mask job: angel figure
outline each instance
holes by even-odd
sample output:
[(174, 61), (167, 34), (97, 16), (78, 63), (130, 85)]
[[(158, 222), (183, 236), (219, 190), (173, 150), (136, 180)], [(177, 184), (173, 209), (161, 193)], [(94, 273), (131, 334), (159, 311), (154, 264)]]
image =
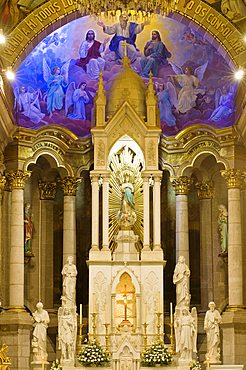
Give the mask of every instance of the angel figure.
[(176, 119), (174, 115), (172, 113), (172, 106), (174, 105), (177, 111), (178, 106), (177, 101), (177, 97), (175, 89), (172, 83), (170, 82), (166, 82), (168, 83), (160, 83), (156, 85), (157, 87), (158, 104), (160, 111), (160, 119), (161, 121), (165, 121), (169, 127), (173, 127), (177, 133), (178, 129), (176, 125)]
[(42, 119), (45, 115), (45, 114), (41, 112), (39, 101), (39, 97), (42, 97), (42, 95), (39, 88), (36, 92), (32, 87), (30, 87), (29, 85), (27, 93), (24, 86), (20, 86), (20, 90), (17, 86), (14, 90), (15, 100), (15, 109), (17, 109), (20, 111), (34, 123), (37, 124), (40, 122), (47, 124), (49, 123), (47, 122)]
[(73, 315), (72, 309), (68, 308), (64, 308), (60, 307), (58, 313), (58, 328), (59, 338), (59, 349), (61, 349), (61, 360), (64, 364), (64, 361), (74, 363), (74, 357), (76, 345), (76, 340), (77, 324), (76, 326), (77, 314)]
[(184, 113), (188, 111), (192, 108), (196, 106), (197, 93), (203, 93), (204, 95), (205, 91), (201, 89), (198, 89), (199, 83), (204, 89), (206, 88), (201, 82), (208, 64), (208, 61), (204, 64), (198, 67), (195, 71), (193, 76), (193, 71), (191, 67), (186, 67), (184, 74), (182, 68), (174, 64), (173, 62), (169, 61), (173, 69), (176, 74), (169, 77), (174, 77), (179, 83), (182, 87), (178, 95), (178, 108), (180, 113)]
[[(81, 82), (76, 90), (75, 86), (75, 82), (71, 82), (68, 87), (66, 94), (65, 105), (65, 112), (67, 117), (76, 120), (86, 120), (85, 109), (85, 104), (89, 103), (89, 98), (85, 90), (87, 85), (86, 82)], [(72, 104), (74, 104), (73, 113), (71, 113), (67, 115), (68, 109)]]
[(228, 90), (227, 86), (224, 85), (222, 88), (222, 93), (220, 88), (217, 89), (215, 95), (215, 104), (216, 108), (208, 120), (212, 120), (215, 122), (219, 122), (223, 116), (229, 117), (232, 111), (232, 98), (234, 93), (234, 89), (232, 85)]
[(192, 42), (193, 45), (198, 45), (205, 46), (208, 44), (199, 39), (198, 38), (194, 33), (189, 30), (189, 32), (184, 32), (183, 35), (185, 39), (189, 42)]
[(46, 93), (47, 99), (47, 110), (49, 114), (49, 118), (51, 118), (55, 110), (61, 110), (63, 106), (63, 99), (64, 93), (62, 87), (67, 87), (68, 77), (68, 72), (70, 60), (63, 65), (61, 69), (59, 67), (55, 67), (51, 73), (50, 69), (45, 59), (43, 59), (43, 75), (44, 79), (47, 83), (48, 89)]
[(196, 344), (197, 340), (197, 314), (196, 309), (197, 308), (193, 307), (190, 313), (188, 308), (177, 309), (177, 314), (175, 310), (175, 318), (174, 322), (176, 339), (176, 351), (180, 353), (179, 364), (185, 364), (189, 365), (192, 360), (192, 352), (197, 352), (197, 348)]

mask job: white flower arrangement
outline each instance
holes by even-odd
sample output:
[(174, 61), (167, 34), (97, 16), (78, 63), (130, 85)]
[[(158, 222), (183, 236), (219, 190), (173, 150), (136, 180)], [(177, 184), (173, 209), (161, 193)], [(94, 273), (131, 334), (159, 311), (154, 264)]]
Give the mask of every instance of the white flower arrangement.
[(146, 351), (142, 353), (141, 360), (141, 365), (144, 367), (153, 367), (157, 365), (167, 365), (171, 364), (172, 359), (172, 355), (171, 354), (164, 345), (163, 341), (162, 340), (158, 340), (154, 342), (153, 343)]
[(61, 364), (60, 364), (58, 359), (55, 360), (55, 362), (54, 360), (50, 369), (51, 370), (62, 370), (62, 368)]
[(86, 367), (93, 366), (97, 367), (100, 366), (104, 366), (109, 363), (109, 359), (108, 356), (104, 350), (98, 343), (94, 338), (92, 341), (88, 342), (88, 344), (84, 347), (83, 347), (81, 352), (79, 353), (77, 357), (80, 364)]
[(195, 361), (194, 359), (191, 363), (190, 361), (190, 370), (201, 370), (201, 364), (200, 364), (198, 359)]

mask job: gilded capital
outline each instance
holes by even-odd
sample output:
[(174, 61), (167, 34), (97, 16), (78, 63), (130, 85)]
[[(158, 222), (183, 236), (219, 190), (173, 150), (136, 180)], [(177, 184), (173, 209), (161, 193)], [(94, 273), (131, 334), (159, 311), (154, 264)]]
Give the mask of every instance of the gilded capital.
[(5, 187), (6, 181), (6, 177), (4, 176), (0, 176), (0, 201), (2, 200), (3, 194)]
[(199, 200), (204, 199), (212, 199), (213, 197), (214, 192), (213, 191), (213, 182), (211, 181), (203, 181), (199, 183), (197, 183), (195, 184), (196, 190), (197, 188), (198, 196)]
[(189, 191), (190, 187), (190, 186), (193, 182), (193, 178), (185, 176), (181, 176), (179, 177), (174, 177), (170, 178), (170, 180), (172, 184), (175, 189), (175, 194), (178, 195), (187, 195)]
[(80, 178), (76, 178), (68, 176), (63, 179), (60, 180), (62, 189), (65, 196), (75, 196), (76, 194), (77, 187), (82, 181), (82, 179)]
[(229, 169), (231, 170), (225, 170), (221, 171), (222, 178), (223, 176), (227, 182), (227, 187), (228, 189), (233, 188), (239, 188), (239, 190), (242, 186), (246, 176), (246, 172), (243, 170), (233, 169)]
[(43, 200), (54, 200), (56, 193), (57, 188), (57, 184), (56, 182), (42, 181), (40, 179), (39, 183), (40, 195), (40, 199)]
[(15, 170), (10, 170), (12, 171), (7, 171), (5, 174), (10, 184), (10, 186), (11, 190), (18, 189), (24, 189), (25, 185), (25, 181), (31, 176), (31, 171)]

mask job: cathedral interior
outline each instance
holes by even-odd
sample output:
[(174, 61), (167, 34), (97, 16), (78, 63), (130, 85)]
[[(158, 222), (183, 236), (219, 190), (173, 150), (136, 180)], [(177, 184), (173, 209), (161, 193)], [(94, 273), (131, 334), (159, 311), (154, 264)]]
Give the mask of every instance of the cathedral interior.
[[(111, 11), (98, 13), (96, 1), (76, 0), (3, 0), (0, 4), (0, 298), (0, 346), (7, 344), (12, 369), (49, 369), (53, 361), (61, 356), (62, 348), (59, 344), (59, 321), (68, 307), (81, 328), (83, 341), (96, 333), (102, 345), (110, 348), (114, 364), (119, 363), (122, 337), (127, 343), (134, 358), (113, 366), (114, 370), (140, 369), (139, 361), (141, 350), (153, 342), (156, 334), (168, 346), (173, 345), (172, 309), (185, 307), (197, 311), (197, 354), (192, 356), (210, 369), (204, 320), (210, 302), (214, 302), (221, 318), (219, 327), (220, 351), (214, 365), (246, 365), (246, 227), (246, 142), (245, 107), (246, 37), (246, 6), (243, 0), (214, 1), (192, 0), (142, 2), (144, 11), (127, 1), (129, 12)], [(33, 360), (33, 314), (40, 301), (49, 316), (46, 347), (47, 357)], [(174, 273), (182, 256), (190, 273), (182, 304)], [(69, 304), (65, 291), (65, 264), (70, 260), (75, 265), (76, 293)], [(64, 370), (76, 367), (64, 362)], [(180, 363), (184, 370), (188, 370), (187, 363)], [(7, 73), (15, 73), (10, 82)]]

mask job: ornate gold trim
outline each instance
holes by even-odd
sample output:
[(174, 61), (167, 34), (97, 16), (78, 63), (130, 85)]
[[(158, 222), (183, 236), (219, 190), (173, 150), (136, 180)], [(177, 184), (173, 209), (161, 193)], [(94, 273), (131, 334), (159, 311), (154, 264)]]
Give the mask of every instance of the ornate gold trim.
[(213, 197), (214, 192), (213, 191), (213, 181), (203, 181), (199, 183), (197, 182), (195, 185), (196, 188), (198, 193), (198, 198), (199, 200), (206, 199), (212, 199)]
[(246, 171), (232, 168), (233, 169), (226, 170), (222, 170), (221, 172), (221, 176), (224, 177), (227, 182), (227, 188), (230, 189), (237, 188), (241, 189), (243, 182), (244, 180), (245, 182), (246, 175)]
[(226, 311), (244, 311), (246, 310), (246, 306), (240, 305), (229, 305), (226, 307)]
[(15, 170), (9, 170), (11, 171), (6, 171), (5, 174), (10, 184), (11, 190), (17, 189), (21, 189), (23, 190), (25, 186), (25, 182), (31, 175), (31, 171)]
[(57, 188), (57, 184), (56, 182), (46, 181), (41, 181), (40, 179), (39, 183), (40, 195), (40, 199), (43, 200), (54, 200), (56, 193)]
[(10, 307), (6, 310), (9, 312), (26, 312), (26, 310), (24, 306), (13, 306), (11, 307)]
[(175, 176), (177, 177), (171, 177), (170, 180), (172, 184), (175, 189), (175, 194), (178, 195), (188, 195), (188, 194), (190, 187), (190, 186), (193, 182), (193, 178), (185, 176), (179, 176), (181, 177)]
[(68, 176), (63, 179), (59, 180), (59, 181), (61, 184), (62, 189), (64, 194), (64, 196), (75, 196), (78, 185), (82, 182), (82, 178), (76, 178)]

